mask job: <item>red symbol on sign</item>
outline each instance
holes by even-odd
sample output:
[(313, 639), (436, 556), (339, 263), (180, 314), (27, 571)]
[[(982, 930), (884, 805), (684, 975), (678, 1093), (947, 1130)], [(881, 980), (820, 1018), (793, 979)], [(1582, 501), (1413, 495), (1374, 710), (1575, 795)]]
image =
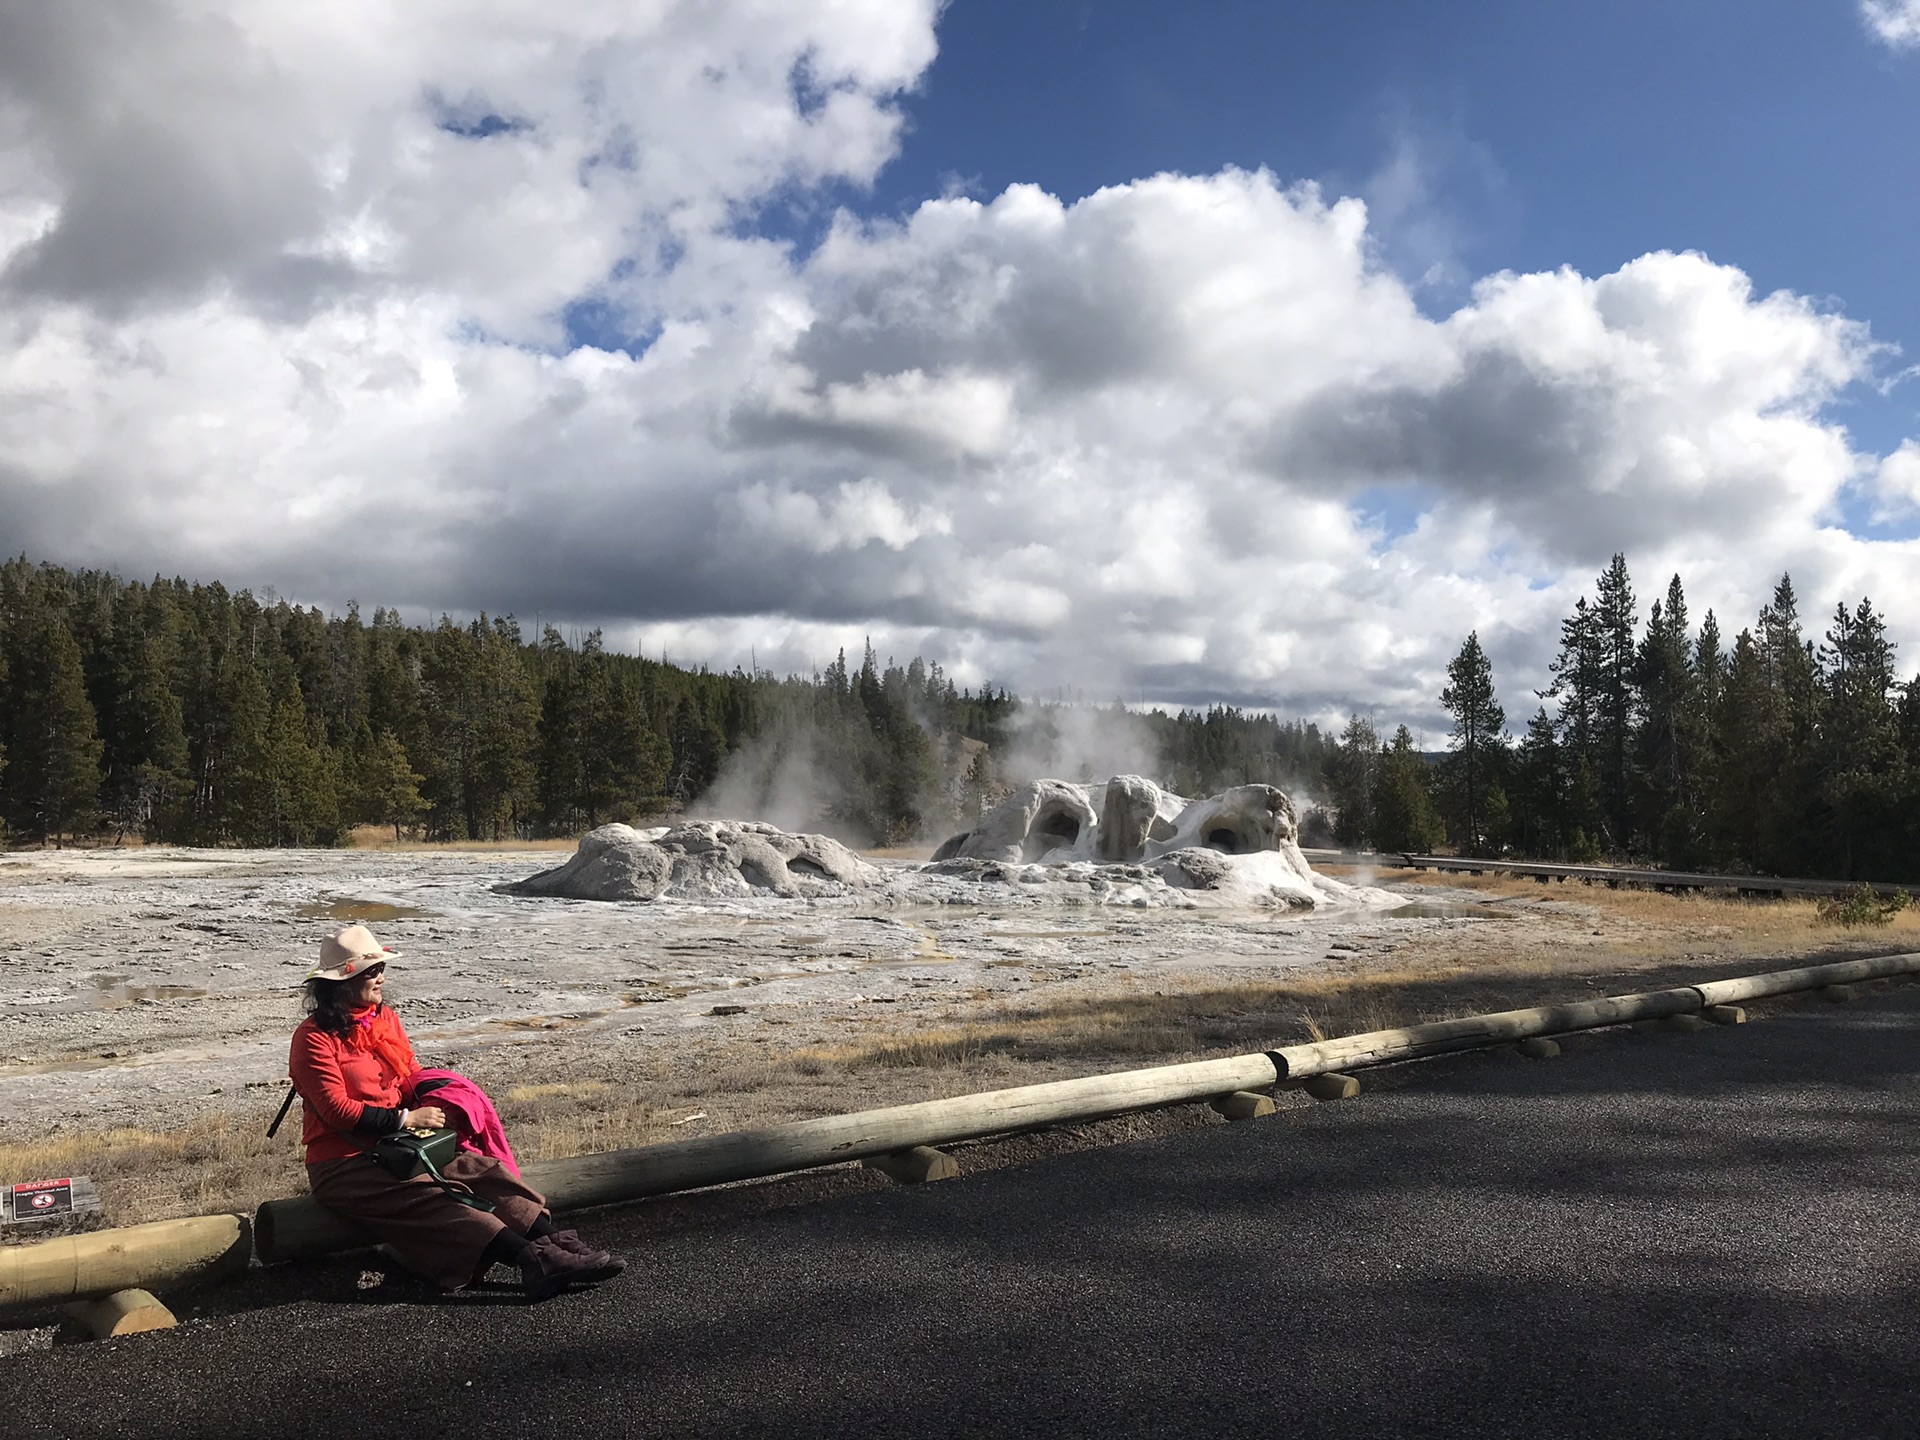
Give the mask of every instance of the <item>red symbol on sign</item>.
[(32, 1196), (30, 1202), (31, 1208), (42, 1209), (52, 1208), (56, 1202), (56, 1196), (49, 1192), (43, 1192)]

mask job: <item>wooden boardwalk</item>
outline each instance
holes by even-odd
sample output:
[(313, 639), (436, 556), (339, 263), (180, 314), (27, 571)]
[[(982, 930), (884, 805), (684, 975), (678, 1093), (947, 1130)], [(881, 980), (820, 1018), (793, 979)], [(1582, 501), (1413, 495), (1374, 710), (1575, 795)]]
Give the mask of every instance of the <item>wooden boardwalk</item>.
[(1616, 888), (1640, 888), (1671, 892), (1706, 890), (1731, 891), (1744, 896), (1779, 898), (1790, 896), (1832, 897), (1855, 891), (1863, 884), (1884, 898), (1911, 887), (1891, 883), (1706, 873), (1623, 867), (1580, 865), (1447, 856), (1309, 849), (1303, 852), (1312, 863), (1403, 868), (1474, 874), (1505, 874), (1531, 878), (1543, 884), (1573, 880)]

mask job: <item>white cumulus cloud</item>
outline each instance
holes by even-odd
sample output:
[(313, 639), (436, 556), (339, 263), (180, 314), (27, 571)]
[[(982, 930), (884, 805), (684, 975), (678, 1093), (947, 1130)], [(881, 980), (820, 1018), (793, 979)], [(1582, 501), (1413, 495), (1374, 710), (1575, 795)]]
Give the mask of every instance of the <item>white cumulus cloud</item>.
[(1882, 460), (1877, 468), (1875, 489), (1880, 503), (1880, 516), (1884, 519), (1920, 511), (1920, 442), (1909, 439), (1896, 451)]
[(964, 682), (1176, 702), (1217, 698), (1327, 716), (1352, 706), (1430, 716), (1445, 660), (1472, 627), (1490, 647), (1516, 715), (1574, 598), (1617, 548), (1650, 596), (1674, 570), (1736, 630), (1787, 568), (1816, 613), (1840, 595), (1873, 594), (1902, 638), (1920, 638), (1913, 544), (1852, 536), (1837, 519), (1854, 486), (1890, 507), (1919, 495), (1909, 446), (1886, 460), (1857, 451), (1826, 405), (1877, 363), (1867, 327), (1696, 254), (1649, 253), (1596, 277), (1568, 271), (1486, 276), (1451, 315), (1429, 316), (1388, 267), (1365, 203), (1250, 170), (1132, 179), (1071, 202), (1024, 184), (987, 198), (940, 197), (892, 219), (840, 210), (811, 249), (769, 239), (761, 219), (855, 192), (887, 164), (934, 46), (934, 0), (378, 6), (0, 0), (0, 546), (62, 561), (265, 585), (316, 603), (491, 610), (592, 625), (674, 659), (809, 668), (870, 635), (882, 654), (926, 653)]
[(1860, 0), (1861, 15), (1869, 30), (1878, 40), (1896, 50), (1907, 49), (1920, 46), (1920, 0)]

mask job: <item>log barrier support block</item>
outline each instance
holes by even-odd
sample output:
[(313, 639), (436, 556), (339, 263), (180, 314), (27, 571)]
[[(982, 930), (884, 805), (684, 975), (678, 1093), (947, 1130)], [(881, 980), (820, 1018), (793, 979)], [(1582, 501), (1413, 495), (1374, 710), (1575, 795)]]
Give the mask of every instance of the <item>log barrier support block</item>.
[(1217, 1098), (1210, 1102), (1210, 1107), (1230, 1122), (1239, 1122), (1276, 1114), (1276, 1104), (1270, 1096), (1254, 1092), (1238, 1091)]
[(61, 1306), (62, 1313), (80, 1324), (95, 1340), (176, 1327), (176, 1317), (160, 1300), (144, 1289), (133, 1288), (119, 1291), (98, 1300), (76, 1302)]
[(1823, 987), (1819, 993), (1822, 998), (1832, 1003), (1843, 1003), (1857, 999), (1860, 992), (1858, 987), (1850, 984), (1836, 984)]
[(1351, 1075), (1326, 1073), (1306, 1078), (1302, 1087), (1312, 1098), (1322, 1101), (1342, 1100), (1356, 1097), (1361, 1091), (1360, 1081)]
[(1518, 1041), (1515, 1047), (1518, 1054), (1525, 1058), (1538, 1059), (1554, 1058), (1560, 1055), (1562, 1049), (1555, 1040), (1543, 1037), (1527, 1037)]
[(930, 1146), (917, 1146), (904, 1150), (868, 1158), (861, 1162), (864, 1167), (879, 1171), (898, 1183), (910, 1185), (955, 1178), (962, 1174), (959, 1165), (950, 1155)]
[(1748, 1013), (1744, 1007), (1732, 1005), (1711, 1005), (1702, 1010), (1701, 1018), (1709, 1023), (1717, 1025), (1738, 1025), (1748, 1023)]

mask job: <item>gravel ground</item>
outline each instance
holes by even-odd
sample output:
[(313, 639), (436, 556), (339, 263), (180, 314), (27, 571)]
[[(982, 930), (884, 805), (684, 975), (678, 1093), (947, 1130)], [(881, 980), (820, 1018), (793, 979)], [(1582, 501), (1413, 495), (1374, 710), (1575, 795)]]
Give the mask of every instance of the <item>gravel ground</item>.
[[(498, 1060), (512, 1046), (630, 1056), (646, 1072), (678, 1054), (762, 1033), (789, 1047), (908, 1032), (928, 1023), (993, 1012), (1042, 991), (1050, 1000), (1135, 986), (1284, 977), (1375, 959), (1477, 922), (1433, 916), (1387, 918), (1395, 897), (1375, 891), (1375, 904), (1326, 913), (1057, 907), (1024, 886), (997, 887), (982, 905), (878, 906), (863, 899), (626, 905), (499, 895), (491, 887), (556, 863), (554, 852), (185, 851), (157, 849), (0, 855), (0, 1140), (27, 1138), (67, 1124), (169, 1126), (222, 1106), (259, 1109), (284, 1076), (285, 1040), (299, 1014), (295, 991), (325, 933), (361, 918), (399, 952), (389, 989), (421, 1053), (457, 1066), (482, 1049)], [(1527, 899), (1537, 916), (1567, 911), (1565, 903)]]

